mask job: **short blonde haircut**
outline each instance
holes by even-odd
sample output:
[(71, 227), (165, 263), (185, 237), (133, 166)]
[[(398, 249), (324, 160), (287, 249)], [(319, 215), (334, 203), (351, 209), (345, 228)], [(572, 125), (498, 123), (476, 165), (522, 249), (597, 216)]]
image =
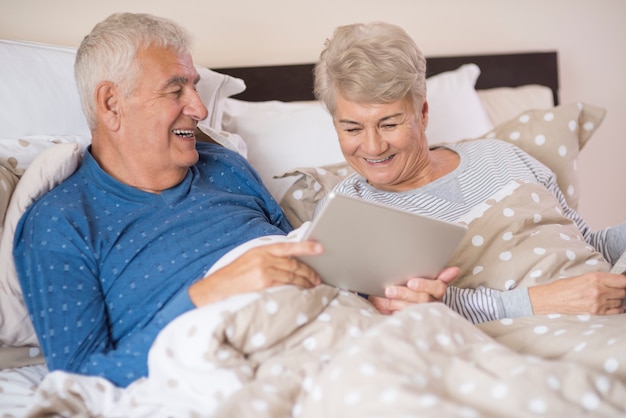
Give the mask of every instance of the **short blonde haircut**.
[(388, 103), (407, 98), (411, 100), (417, 113), (421, 108), (421, 103), (426, 99), (426, 60), (423, 54), (411, 37), (399, 26), (383, 22), (375, 22), (367, 24), (355, 24), (337, 27), (332, 38), (327, 40), (314, 71), (315, 76), (314, 95), (325, 104), (332, 116), (336, 109), (336, 94), (341, 93), (347, 100), (363, 103)]

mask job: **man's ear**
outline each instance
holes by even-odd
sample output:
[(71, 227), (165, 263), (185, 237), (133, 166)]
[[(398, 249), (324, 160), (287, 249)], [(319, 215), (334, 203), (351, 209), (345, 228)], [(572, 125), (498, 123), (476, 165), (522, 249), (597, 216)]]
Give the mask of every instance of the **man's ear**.
[(429, 119), (429, 110), (428, 101), (424, 100), (421, 111), (422, 120), (423, 122), (424, 130), (427, 128)]
[(110, 130), (116, 131), (120, 126), (120, 111), (119, 107), (120, 103), (119, 99), (121, 93), (114, 83), (107, 81), (103, 81), (97, 85), (94, 93), (98, 120), (99, 120)]

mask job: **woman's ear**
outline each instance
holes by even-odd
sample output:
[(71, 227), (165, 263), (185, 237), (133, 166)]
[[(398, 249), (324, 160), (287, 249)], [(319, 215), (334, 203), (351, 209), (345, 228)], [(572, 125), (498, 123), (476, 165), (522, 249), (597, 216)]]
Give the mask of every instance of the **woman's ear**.
[(120, 93), (116, 86), (112, 82), (104, 81), (97, 85), (94, 93), (96, 106), (97, 119), (106, 126), (108, 130), (116, 131), (120, 126), (120, 114), (119, 110), (120, 100), (119, 102)]
[(429, 116), (428, 109), (428, 104), (427, 100), (424, 100), (421, 111), (422, 123), (423, 121), (424, 130), (426, 130), (426, 128), (428, 125), (428, 119), (429, 121), (428, 114)]

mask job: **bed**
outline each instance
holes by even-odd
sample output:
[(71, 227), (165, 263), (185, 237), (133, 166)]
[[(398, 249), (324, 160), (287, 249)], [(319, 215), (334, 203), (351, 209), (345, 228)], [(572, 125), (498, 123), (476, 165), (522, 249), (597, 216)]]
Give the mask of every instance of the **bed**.
[[(110, 417), (203, 416), (307, 417), (334, 416), (625, 416), (626, 410), (626, 322), (623, 317), (551, 315), (493, 321), (474, 326), (441, 304), (424, 304), (390, 317), (376, 315), (370, 305), (346, 291), (323, 286), (309, 292), (285, 287), (257, 294), (245, 294), (183, 315), (164, 329), (149, 354), (150, 376), (121, 389), (100, 378), (47, 370), (26, 313), (11, 258), (12, 235), (19, 216), (29, 204), (75, 170), (90, 139), (73, 84), (72, 69), (74, 49), (0, 39), (0, 107), (0, 217), (2, 221), (0, 253), (0, 416), (103, 416)], [(351, 171), (342, 159), (327, 112), (311, 98), (312, 64), (210, 69), (198, 66), (203, 79), (198, 88), (210, 116), (199, 124), (199, 136), (244, 154), (258, 172), (297, 230), (293, 235), (248, 242), (220, 261), (216, 268), (252, 246), (297, 237), (311, 218), (316, 203)], [(577, 155), (603, 120), (605, 109), (585, 103), (559, 103), (558, 58), (556, 51), (535, 52), (429, 58), (428, 91), (431, 122), (427, 131), (431, 144), (495, 137), (515, 143), (555, 170), (570, 205), (578, 205)], [(468, 286), (481, 285), (469, 279)]]

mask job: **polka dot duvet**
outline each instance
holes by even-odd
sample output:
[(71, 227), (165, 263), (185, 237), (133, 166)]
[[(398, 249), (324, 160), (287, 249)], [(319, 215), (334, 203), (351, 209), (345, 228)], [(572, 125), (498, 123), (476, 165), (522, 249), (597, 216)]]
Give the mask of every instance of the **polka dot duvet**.
[[(6, 369), (0, 376), (0, 411), (4, 401), (32, 401), (27, 416), (183, 417), (279, 417), (426, 416), (517, 417), (538, 416), (624, 416), (626, 412), (626, 323), (623, 316), (591, 316), (545, 315), (472, 324), (444, 305), (436, 303), (416, 305), (392, 316), (378, 315), (372, 306), (359, 296), (324, 285), (308, 291), (284, 286), (257, 293), (244, 294), (182, 315), (164, 329), (149, 353), (149, 376), (121, 389), (100, 378), (83, 376), (57, 371), (22, 377)], [(473, 243), (454, 261), (465, 272), (454, 284), (469, 287), (484, 285), (505, 288), (537, 284), (542, 257), (533, 257), (539, 247), (524, 230), (538, 212), (545, 216), (561, 216), (549, 196), (539, 192), (532, 184), (513, 183), (463, 220), (469, 225), (468, 238)], [(570, 263), (571, 253), (556, 254), (561, 242), (541, 242), (545, 252), (564, 259), (559, 268), (566, 273), (576, 274), (578, 268), (597, 267), (596, 256), (582, 245), (572, 251), (584, 260)], [(287, 237), (263, 237), (237, 247), (211, 268), (217, 270), (250, 248), (282, 240), (298, 239), (309, 224), (305, 224)], [(506, 211), (509, 206), (525, 208), (503, 226), (490, 217), (494, 211)], [(504, 243), (478, 239), (488, 228), (503, 228)], [(507, 262), (528, 273), (514, 281), (506, 280)], [(481, 271), (491, 269), (502, 281), (485, 283)], [(562, 231), (561, 239), (577, 240), (574, 229)], [(520, 198), (526, 205), (514, 204)]]
[[(210, 417), (264, 417), (463, 416), (479, 417), (576, 416), (618, 416), (626, 411), (626, 380), (623, 350), (625, 325), (622, 318), (547, 318), (543, 317), (489, 324), (484, 330), (497, 335), (497, 341), (440, 303), (420, 304), (392, 316), (377, 315), (368, 303), (358, 296), (323, 285), (310, 291), (285, 286), (256, 294), (247, 294), (182, 315), (161, 333), (150, 353), (148, 378), (137, 381), (125, 389), (116, 388), (103, 379), (53, 372), (47, 375), (36, 391), (37, 403), (30, 416), (40, 417), (63, 413), (67, 416), (145, 417)], [(560, 339), (559, 348), (552, 345)]]

